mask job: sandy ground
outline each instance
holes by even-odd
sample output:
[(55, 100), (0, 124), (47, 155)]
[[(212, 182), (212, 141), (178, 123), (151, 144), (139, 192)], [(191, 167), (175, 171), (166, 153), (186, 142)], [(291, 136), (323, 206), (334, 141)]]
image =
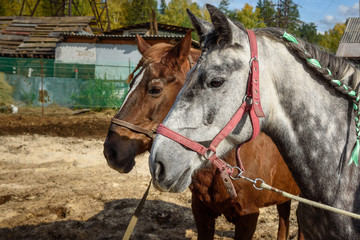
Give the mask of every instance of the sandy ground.
[[(99, 113), (92, 112), (85, 114), (73, 116), (71, 110), (54, 110), (46, 109), (45, 117), (41, 117), (39, 109), (21, 109), (18, 115), (0, 113), (0, 239), (121, 239), (129, 221), (150, 180), (146, 153), (138, 158), (136, 166), (130, 174), (120, 174), (108, 167), (102, 153), (102, 145), (105, 138), (110, 119), (115, 112), (110, 110)], [(179, 194), (163, 193), (152, 188), (131, 239), (196, 239), (196, 229), (191, 210), (191, 194), (189, 190)], [(277, 229), (277, 215), (275, 206), (262, 209), (254, 239), (276, 239)], [(215, 239), (232, 239), (234, 226), (221, 217), (217, 220)], [(297, 229), (295, 213), (297, 203), (293, 203), (291, 218), (290, 238), (296, 238)]]

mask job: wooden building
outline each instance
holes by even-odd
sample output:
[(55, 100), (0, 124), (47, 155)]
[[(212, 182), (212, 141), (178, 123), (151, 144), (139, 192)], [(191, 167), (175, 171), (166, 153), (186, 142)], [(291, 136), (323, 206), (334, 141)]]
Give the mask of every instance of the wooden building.
[(24, 16), (8, 17), (1, 16), (0, 19), (0, 57), (10, 57), (33, 58), (55, 58), (55, 53), (56, 43), (61, 42), (60, 35), (63, 33), (83, 33), (92, 34), (93, 32), (91, 28), (93, 26), (97, 27), (97, 24), (93, 16), (77, 17), (28, 17)]
[[(150, 29), (150, 23), (144, 23), (112, 30), (101, 35), (89, 34), (74, 34), (66, 33), (62, 35), (62, 42), (58, 43), (56, 48), (55, 61), (55, 66), (78, 63), (90, 65), (94, 66), (94, 76), (97, 78), (112, 80), (126, 79), (129, 74), (134, 69), (141, 58), (141, 54), (137, 51), (136, 34), (141, 35), (149, 44), (153, 45), (162, 42), (175, 44), (183, 38), (189, 29), (181, 27), (163, 24), (157, 24), (158, 30), (158, 35), (149, 35)], [(198, 42), (193, 42), (193, 47), (199, 47)]]
[(340, 42), (337, 52), (336, 51), (336, 56), (343, 57), (353, 61), (353, 62), (359, 66), (360, 66), (360, 18), (348, 18), (346, 22), (346, 27), (343, 35)]
[[(93, 66), (94, 76), (97, 78), (112, 80), (125, 80), (136, 66), (141, 57), (141, 55), (137, 48), (136, 39), (136, 35), (105, 35), (63, 34), (62, 38), (63, 38), (62, 42), (57, 44), (55, 59), (55, 65), (57, 66), (73, 64), (84, 64)], [(143, 38), (151, 45), (162, 42), (174, 44), (182, 39), (184, 35), (168, 36), (170, 35), (147, 36), (143, 36)], [(198, 47), (197, 42), (193, 42), (193, 46)]]

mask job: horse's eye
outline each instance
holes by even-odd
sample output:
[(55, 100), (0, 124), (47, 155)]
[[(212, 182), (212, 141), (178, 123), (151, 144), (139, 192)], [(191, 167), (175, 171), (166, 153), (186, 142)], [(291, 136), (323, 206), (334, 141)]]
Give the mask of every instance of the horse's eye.
[(210, 84), (209, 84), (211, 88), (217, 88), (219, 87), (223, 84), (225, 80), (222, 78), (216, 78), (212, 80), (211, 80)]
[(162, 88), (157, 86), (152, 86), (148, 91), (148, 92), (152, 97), (156, 97), (160, 96), (162, 92)]

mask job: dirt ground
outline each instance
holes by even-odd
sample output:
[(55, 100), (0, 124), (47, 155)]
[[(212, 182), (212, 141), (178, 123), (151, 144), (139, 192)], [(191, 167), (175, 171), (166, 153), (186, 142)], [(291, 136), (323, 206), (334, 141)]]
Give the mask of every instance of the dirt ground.
[[(20, 108), (18, 114), (0, 113), (0, 239), (121, 239), (130, 219), (150, 180), (146, 154), (137, 158), (137, 164), (130, 174), (121, 174), (109, 168), (102, 154), (103, 144), (111, 118), (116, 112), (111, 110), (72, 115), (73, 110), (58, 108), (46, 108), (42, 118), (41, 109)], [(191, 210), (191, 194), (189, 190), (178, 194), (160, 192), (151, 187), (149, 195), (131, 239), (196, 239), (196, 229)], [(276, 239), (278, 219), (275, 206), (261, 209), (261, 211), (254, 239)], [(234, 227), (222, 217), (217, 219), (215, 239), (231, 239), (234, 235)], [(297, 203), (292, 204), (290, 239), (296, 238), (297, 228), (295, 212)]]

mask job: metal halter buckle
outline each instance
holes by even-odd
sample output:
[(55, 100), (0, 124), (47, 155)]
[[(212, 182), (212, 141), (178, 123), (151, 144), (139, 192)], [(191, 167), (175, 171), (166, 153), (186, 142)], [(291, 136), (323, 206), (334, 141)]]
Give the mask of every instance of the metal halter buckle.
[(252, 70), (252, 65), (254, 60), (258, 61), (257, 57), (252, 57), (254, 58), (251, 58), (249, 62), (250, 70), (249, 71), (251, 75), (252, 71), (251, 68)]

